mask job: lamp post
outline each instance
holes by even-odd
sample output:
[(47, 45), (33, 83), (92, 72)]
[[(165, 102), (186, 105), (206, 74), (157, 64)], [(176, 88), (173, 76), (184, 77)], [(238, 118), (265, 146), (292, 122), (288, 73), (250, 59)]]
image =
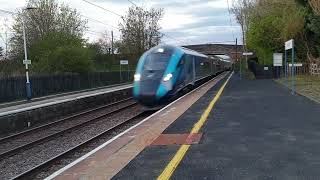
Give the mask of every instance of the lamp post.
[[(28, 60), (27, 55), (26, 36), (25, 23), (25, 17), (23, 14), (22, 19), (22, 25), (23, 33), (24, 49), (24, 53), (25, 59), (23, 60), (23, 64), (25, 64), (26, 74), (26, 88), (27, 100), (31, 100), (32, 97), (31, 88), (29, 77), (28, 66), (28, 64), (31, 64), (31, 62), (32, 61)], [(0, 12), (9, 14), (13, 15), (17, 15), (17, 13), (5, 10), (0, 9)], [(29, 7), (22, 9), (22, 11), (35, 9), (37, 8), (32, 7)]]
[[(23, 27), (22, 25), (23, 33), (24, 49), (24, 54), (25, 60), (24, 58), (23, 64), (25, 64), (26, 78), (26, 94), (28, 102), (32, 97), (32, 93), (31, 86), (29, 76), (29, 70), (28, 65), (31, 64), (31, 61), (29, 60), (28, 59), (27, 51), (26, 38), (25, 16), (22, 17), (22, 21)], [(28, 7), (22, 10), (24, 11), (28, 10), (37, 9), (33, 7)]]

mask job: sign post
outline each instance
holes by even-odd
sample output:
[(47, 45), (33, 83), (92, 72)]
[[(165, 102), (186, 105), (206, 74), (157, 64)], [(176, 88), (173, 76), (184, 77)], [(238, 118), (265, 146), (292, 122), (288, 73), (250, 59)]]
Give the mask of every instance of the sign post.
[[(248, 56), (252, 56), (253, 54), (253, 52), (243, 52), (243, 54), (246, 58), (246, 65), (248, 62)], [(242, 62), (240, 58), (240, 80), (242, 77)]]
[[(25, 59), (24, 61), (23, 59), (23, 64), (25, 65), (26, 73), (26, 94), (28, 102), (30, 99), (31, 101), (32, 96), (31, 85), (30, 83), (28, 65), (31, 65), (31, 60), (29, 60)], [(27, 55), (25, 55), (25, 58), (27, 58)], [(26, 54), (26, 49), (25, 52)]]
[[(295, 74), (294, 70), (295, 72), (294, 61), (294, 40), (292, 39), (288, 41), (285, 44), (285, 63), (287, 63), (287, 50), (290, 50), (291, 48), (292, 52), (292, 59), (291, 74), (291, 92), (293, 96), (295, 94), (294, 85), (295, 81), (294, 83), (295, 80), (294, 79)], [(286, 67), (286, 64), (285, 65)], [(288, 68), (289, 70), (289, 67)], [(287, 75), (286, 76), (287, 78)]]
[(120, 82), (122, 82), (122, 71), (121, 66), (123, 65), (127, 65), (128, 67), (128, 73), (127, 71), (128, 75), (128, 81), (129, 79), (129, 64), (128, 60), (120, 60)]
[(282, 66), (283, 62), (283, 54), (281, 53), (274, 53), (273, 56), (273, 65), (276, 69), (276, 75), (277, 77), (275, 78), (279, 78), (281, 74), (281, 68), (283, 65)]

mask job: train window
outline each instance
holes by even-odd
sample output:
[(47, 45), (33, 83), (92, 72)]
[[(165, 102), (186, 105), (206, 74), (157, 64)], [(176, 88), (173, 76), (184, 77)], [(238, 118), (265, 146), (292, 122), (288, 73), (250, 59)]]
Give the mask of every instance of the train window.
[(146, 60), (144, 66), (146, 70), (162, 70), (166, 69), (167, 66), (169, 62), (171, 55), (172, 54), (166, 53), (150, 53), (146, 58)]
[(180, 60), (179, 65), (183, 65), (185, 62), (185, 57), (184, 57)]

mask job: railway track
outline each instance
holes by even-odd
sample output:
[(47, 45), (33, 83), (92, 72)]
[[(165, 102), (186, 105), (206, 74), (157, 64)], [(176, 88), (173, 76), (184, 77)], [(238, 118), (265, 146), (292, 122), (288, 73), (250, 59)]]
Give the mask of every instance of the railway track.
[(58, 160), (63, 158), (67, 155), (75, 152), (111, 132), (121, 126), (125, 126), (125, 124), (150, 114), (151, 111), (146, 111), (134, 101), (130, 98), (124, 100), (94, 109), (76, 114), (69, 117), (16, 134), (0, 139), (0, 168), (1, 170), (0, 179), (25, 179), (25, 177), (31, 177), (30, 175), (39, 173), (44, 167), (48, 167)]
[[(67, 131), (70, 131), (77, 128), (82, 127), (98, 119), (115, 113), (132, 106), (136, 105), (137, 103), (132, 101), (132, 97), (127, 99), (123, 100), (86, 111), (67, 117), (61, 119), (50, 123), (21, 132), (4, 138), (0, 139), (0, 146), (1, 144), (0, 153), (0, 159), (6, 156), (11, 156), (15, 154), (20, 151), (27, 149), (37, 144), (44, 142), (61, 134)], [(82, 122), (76, 122), (77, 118), (92, 113), (99, 111), (103, 111), (113, 106), (119, 105), (121, 104), (126, 104), (126, 105), (116, 109), (102, 113), (96, 116)], [(40, 137), (37, 133), (45, 131), (45, 135)], [(68, 127), (63, 127), (65, 123), (71, 124)], [(53, 128), (52, 133), (48, 132), (49, 128)], [(31, 136), (36, 135), (35, 138)], [(28, 139), (26, 142), (24, 139)]]
[(76, 146), (44, 162), (33, 168), (18, 175), (11, 179), (26, 179), (35, 178), (36, 175), (44, 169), (48, 168), (49, 167), (56, 162), (71, 154), (77, 152), (75, 151), (79, 151), (79, 149), (84, 148), (94, 141), (109, 133), (120, 126), (121, 126), (129, 122), (137, 119), (140, 118), (142, 119), (152, 114), (154, 112), (152, 111), (145, 111), (140, 113), (134, 117), (130, 118), (111, 127), (103, 132)]

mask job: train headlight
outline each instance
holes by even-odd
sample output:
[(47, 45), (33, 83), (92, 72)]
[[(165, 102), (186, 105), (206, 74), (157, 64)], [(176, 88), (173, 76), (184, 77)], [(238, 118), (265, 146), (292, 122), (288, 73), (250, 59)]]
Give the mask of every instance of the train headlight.
[(134, 81), (140, 81), (141, 77), (141, 75), (139, 74), (135, 74), (134, 77)]
[(159, 48), (158, 51), (159, 53), (163, 53), (164, 51), (164, 49), (163, 48)]
[(165, 80), (165, 82), (170, 80), (173, 76), (171, 73), (167, 74), (163, 79), (164, 82)]

